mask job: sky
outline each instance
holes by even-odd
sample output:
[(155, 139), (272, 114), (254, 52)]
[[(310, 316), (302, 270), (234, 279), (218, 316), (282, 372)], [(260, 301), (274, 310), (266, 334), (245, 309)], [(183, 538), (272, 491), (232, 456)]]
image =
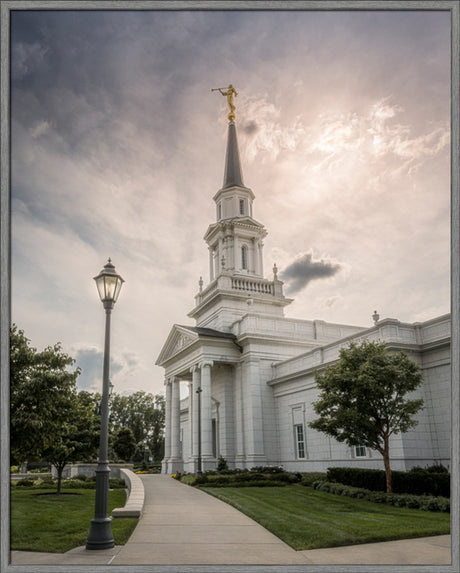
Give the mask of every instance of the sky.
[(164, 390), (164, 371), (154, 364), (174, 323), (194, 326), (187, 314), (193, 309), (200, 276), (209, 284), (208, 251), (202, 236), (217, 217), (213, 197), (223, 184), (228, 111), (225, 97), (210, 89), (233, 85), (236, 89), (236, 121), (244, 182), (255, 193), (254, 216), (269, 231), (264, 243), (265, 276), (271, 280), (274, 262), (292, 303), (285, 310), (285, 316), (371, 327), (373, 313), (413, 323), (450, 312), (450, 13), (441, 11), (20, 11), (11, 14), (11, 318), (38, 350), (58, 342), (82, 370), (77, 388), (100, 392), (104, 341), (104, 311), (93, 280), (109, 257), (125, 281), (111, 318), (111, 379), (116, 393), (149, 392), (156, 394)]

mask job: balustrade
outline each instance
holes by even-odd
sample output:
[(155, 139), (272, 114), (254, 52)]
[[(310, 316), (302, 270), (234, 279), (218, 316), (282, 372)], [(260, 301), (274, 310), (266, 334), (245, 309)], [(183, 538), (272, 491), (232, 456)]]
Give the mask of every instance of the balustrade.
[(265, 280), (259, 280), (255, 279), (243, 278), (232, 277), (232, 289), (263, 294), (267, 294), (274, 295), (274, 286), (273, 282), (269, 282)]

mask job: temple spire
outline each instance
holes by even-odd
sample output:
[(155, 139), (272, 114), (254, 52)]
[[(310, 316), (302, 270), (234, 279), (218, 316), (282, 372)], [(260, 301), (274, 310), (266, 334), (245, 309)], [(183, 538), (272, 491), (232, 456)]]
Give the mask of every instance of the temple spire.
[(223, 189), (228, 188), (233, 186), (244, 187), (238, 145), (236, 129), (235, 123), (233, 121), (228, 124), (228, 134), (224, 178)]

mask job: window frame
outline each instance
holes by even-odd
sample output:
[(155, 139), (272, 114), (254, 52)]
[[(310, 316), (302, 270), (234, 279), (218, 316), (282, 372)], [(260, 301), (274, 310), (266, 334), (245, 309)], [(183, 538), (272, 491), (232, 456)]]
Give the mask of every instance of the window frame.
[[(306, 447), (305, 432), (304, 423), (294, 424), (294, 431), (295, 449), (296, 459), (306, 459)], [(299, 436), (299, 430), (301, 430), (301, 436)]]
[[(357, 458), (364, 458), (368, 457), (367, 449), (365, 445), (357, 445), (359, 446), (354, 446), (353, 449), (354, 457)], [(359, 453), (358, 454), (358, 450), (365, 452), (363, 454)]]

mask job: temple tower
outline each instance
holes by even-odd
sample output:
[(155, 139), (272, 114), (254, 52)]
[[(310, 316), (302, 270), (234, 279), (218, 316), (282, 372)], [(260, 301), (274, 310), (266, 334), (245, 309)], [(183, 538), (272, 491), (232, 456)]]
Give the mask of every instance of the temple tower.
[(187, 315), (196, 320), (197, 326), (203, 326), (229, 332), (233, 323), (249, 311), (254, 312), (262, 312), (269, 315), (284, 316), (283, 308), (292, 301), (283, 295), (283, 283), (278, 279), (276, 265), (273, 269), (273, 280), (264, 279), (263, 266), (263, 240), (267, 234), (264, 226), (253, 217), (253, 204), (255, 196), (251, 189), (244, 185), (240, 158), (235, 120), (234, 105), (230, 107), (223, 187), (212, 197), (216, 205), (216, 222), (209, 226), (204, 236), (209, 252), (209, 283), (203, 290), (203, 282), (200, 278), (200, 289), (195, 298), (197, 306)]

